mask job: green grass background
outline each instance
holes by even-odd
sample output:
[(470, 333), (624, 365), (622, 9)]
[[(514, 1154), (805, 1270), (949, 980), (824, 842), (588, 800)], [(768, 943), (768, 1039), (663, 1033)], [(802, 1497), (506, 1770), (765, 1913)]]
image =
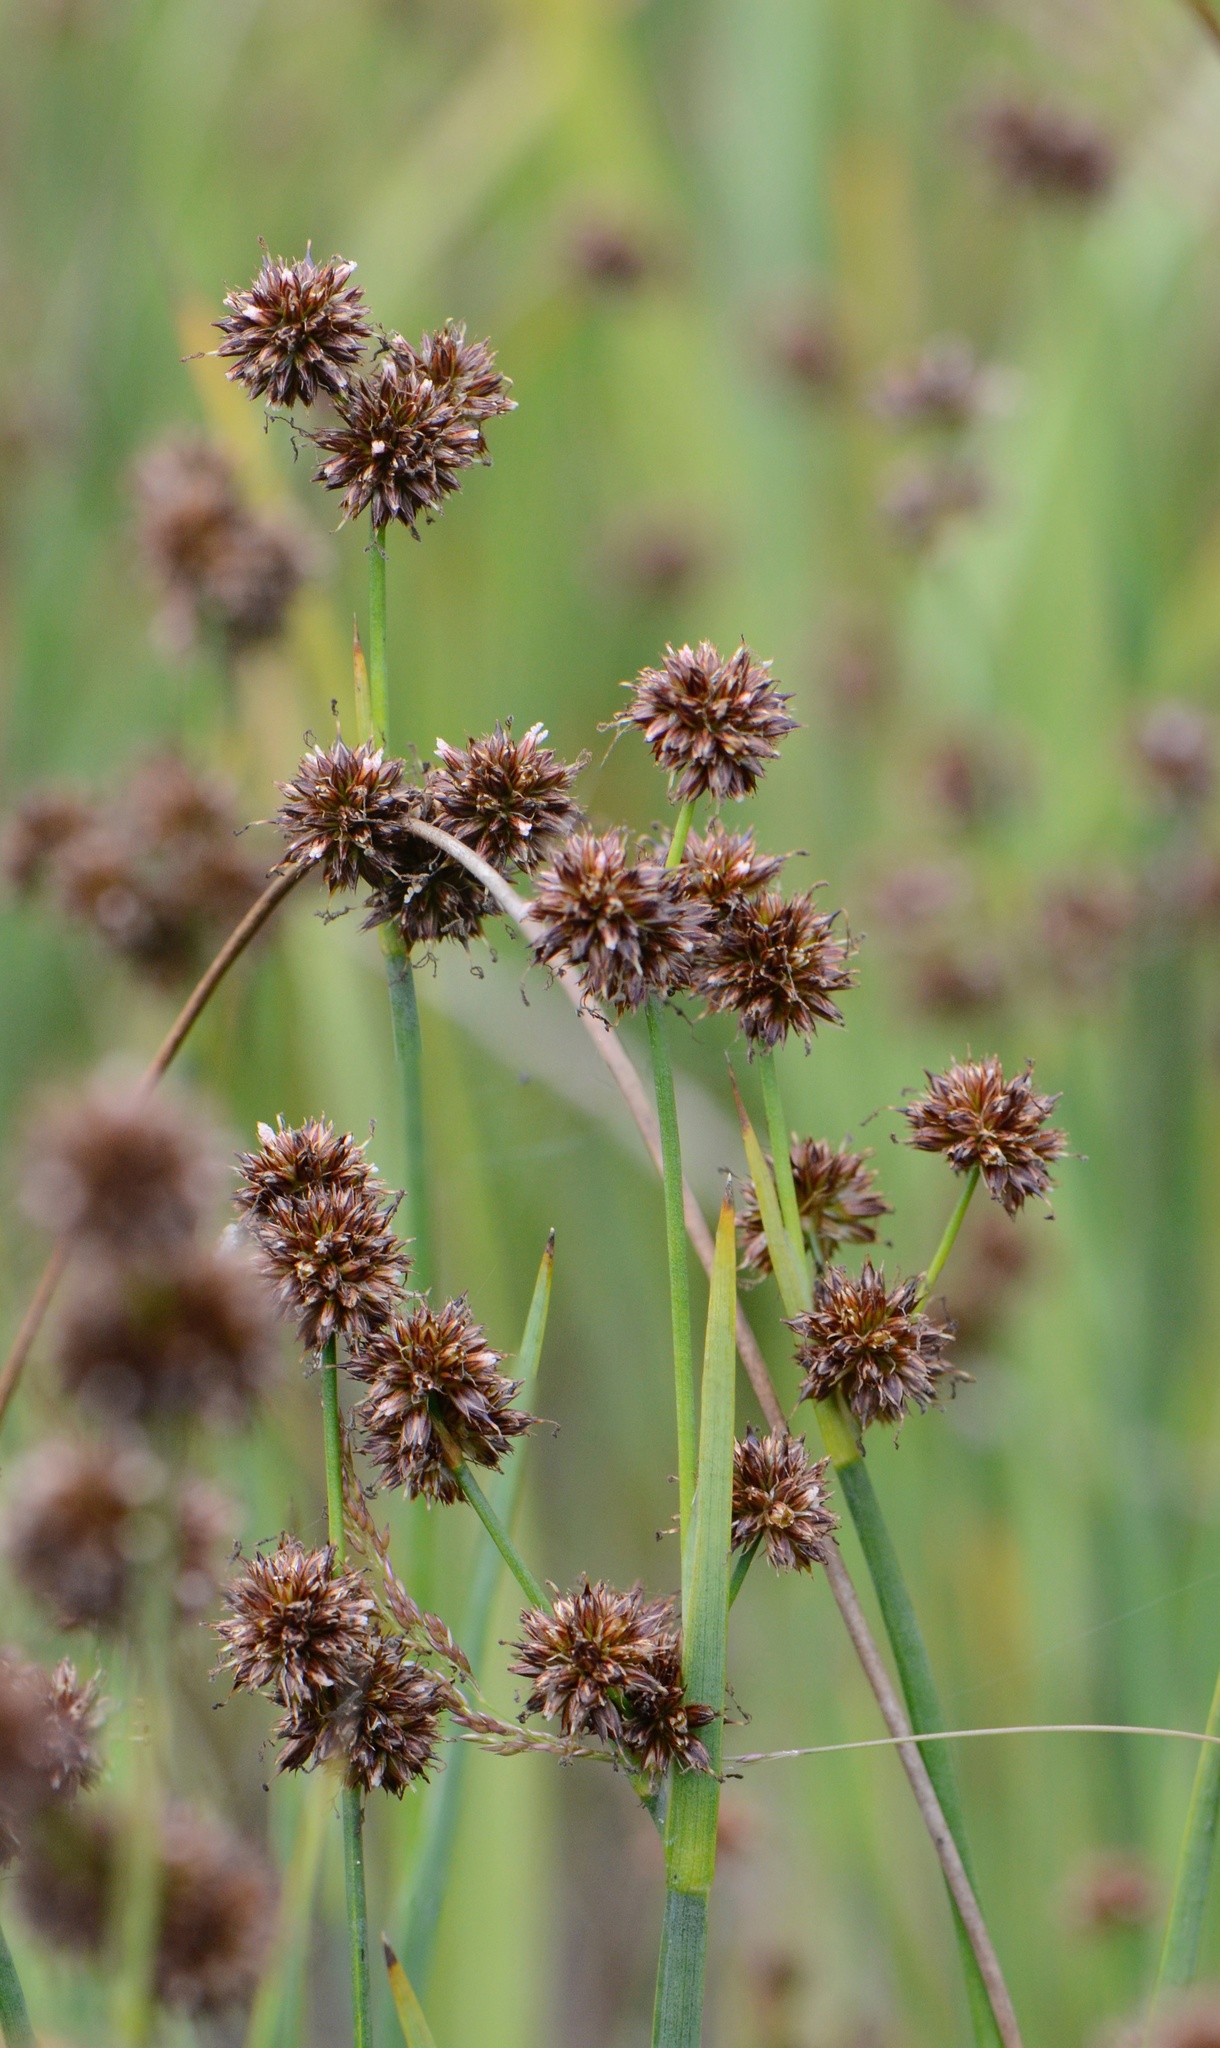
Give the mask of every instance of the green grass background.
[[(350, 617), (363, 609), (362, 542), (211, 363), (182, 363), (258, 250), (351, 254), (376, 316), (410, 334), (453, 313), (493, 337), (521, 408), (421, 547), (395, 534), (389, 573), (394, 746), (544, 719), (562, 751), (594, 750), (583, 793), (598, 823), (658, 818), (665, 792), (642, 748), (597, 735), (627, 677), (671, 639), (746, 636), (791, 691), (801, 723), (749, 815), (866, 933), (846, 1030), (783, 1056), (790, 1115), (806, 1131), (871, 1141), (895, 1203), (893, 1260), (925, 1264), (955, 1192), (942, 1164), (890, 1147), (901, 1090), (967, 1046), (1035, 1060), (1073, 1140), (1051, 1226), (1030, 1218), (1031, 1269), (953, 1406), (869, 1445), (954, 1723), (1105, 1718), (1201, 1727), (1220, 1654), (1220, 1423), (1216, 1400), (1217, 988), (1210, 928), (1142, 940), (1128, 968), (1091, 999), (1064, 994), (1036, 914), (1051, 878), (1157, 857), (1168, 833), (1131, 765), (1138, 708), (1168, 693), (1213, 704), (1220, 672), (1220, 55), (1170, 0), (650, 0), (7, 0), (0, 12), (0, 733), (5, 803), (48, 774), (106, 778), (153, 738), (174, 738), (233, 775), (254, 818), (337, 700), (350, 731)], [(555, 1294), (538, 1403), (560, 1428), (532, 1442), (523, 1540), (541, 1572), (675, 1584), (673, 1457), (660, 1192), (567, 1010), (501, 939), (422, 978), (430, 1153), (441, 1275), (512, 1348), (548, 1225), (559, 1226)], [(706, 2039), (717, 2048), (935, 2048), (964, 2036), (947, 1910), (897, 1762), (884, 1753), (773, 1764), (728, 1787)], [(626, 1787), (605, 1773), (475, 1756), (428, 2007), (440, 2048), (630, 2048), (645, 2041), (660, 1904), (659, 1852)], [(1074, 2048), (1130, 2009), (1155, 1953), (1156, 1929), (1081, 1934), (1070, 1895), (1089, 1856), (1135, 1848), (1168, 1885), (1194, 1758), (1184, 1745), (1049, 1735), (962, 1746), (960, 1763), (984, 1896), (1030, 2043)], [(300, 899), (200, 1030), (185, 1065), (237, 1135), (258, 1116), (322, 1112), (364, 1132), (391, 1180), (402, 1174), (389, 1026), (376, 941)], [(129, 521), (126, 469), (150, 435), (193, 421), (225, 440), (257, 498), (287, 504), (317, 537), (322, 573), (284, 645), (225, 675), (206, 651), (177, 664), (156, 653)], [(0, 914), (0, 1120), (10, 1169), (31, 1091), (110, 1052), (147, 1053), (166, 1009), (41, 910)], [(1012, 409), (972, 433), (992, 504), (920, 556), (898, 548), (875, 509), (892, 462), (923, 444), (874, 418), (866, 394), (883, 365), (949, 330), (1017, 373)], [(870, 1735), (878, 1724), (824, 1588), (758, 1572), (734, 1616), (730, 1671), (750, 1750)], [(1089, 110), (1118, 140), (1122, 173), (1104, 205), (1060, 208), (1003, 195), (968, 143), (970, 107), (999, 85), (1058, 95)], [(957, 863), (972, 893), (968, 942), (1004, 957), (1008, 995), (978, 1016), (930, 1016), (913, 1001), (902, 936), (875, 911), (888, 873), (926, 860)], [(177, 1788), (257, 1825), (290, 1861), (301, 1788), (261, 1789), (266, 1715), (246, 1702), (212, 1715), (204, 1640), (183, 1645), (175, 1710)], [(290, 1373), (268, 1424), (212, 1449), (247, 1538), (324, 1528), (315, 1388)], [(301, 1998), (262, 2048), (342, 2039), (346, 2022), (337, 1821), (331, 1819)], [(689, 1154), (709, 1209), (721, 1167), (741, 1169), (717, 1025), (676, 1033)], [(946, 738), (985, 736), (1020, 766), (1014, 798), (960, 831), (929, 797), (928, 757)], [(396, 1540), (414, 1589), (457, 1622), (475, 1534), (458, 1510), (397, 1516)], [(102, 2040), (103, 1991), (12, 1930), (47, 2039)], [(809, 301), (831, 314), (845, 357), (837, 389), (811, 396), (776, 364), (775, 325)], [(372, 1926), (395, 1933), (421, 1802), (377, 1814), (371, 1848)], [(639, 237), (651, 261), (634, 289), (591, 285), (570, 257), (581, 225), (606, 219)], [(0, 1245), (0, 1328), (14, 1328), (40, 1253), (9, 1195)], [(23, 1393), (3, 1460), (61, 1420), (43, 1355)], [(629, 563), (654, 531), (690, 546), (692, 573), (659, 593)], [(853, 718), (835, 693), (847, 645), (879, 649), (877, 700)], [(783, 1385), (793, 1385), (769, 1287), (749, 1303)], [(3, 1628), (49, 1655), (45, 1624), (1, 1586)], [(489, 1691), (512, 1704), (496, 1648)]]

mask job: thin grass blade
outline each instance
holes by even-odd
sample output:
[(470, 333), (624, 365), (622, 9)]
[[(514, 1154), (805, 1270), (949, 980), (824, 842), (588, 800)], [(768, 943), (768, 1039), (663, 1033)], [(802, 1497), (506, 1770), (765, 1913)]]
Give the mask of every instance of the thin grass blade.
[(435, 2039), (411, 1983), (387, 1938), (383, 1934), (382, 1943), (395, 2008), (407, 2048), (436, 2048)]

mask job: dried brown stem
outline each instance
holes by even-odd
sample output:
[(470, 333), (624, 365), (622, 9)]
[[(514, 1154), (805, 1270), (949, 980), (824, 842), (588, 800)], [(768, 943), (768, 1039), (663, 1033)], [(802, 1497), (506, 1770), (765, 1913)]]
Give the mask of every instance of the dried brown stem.
[(1220, 47), (1220, 16), (1213, 7), (1210, 0), (1185, 0), (1189, 10), (1196, 18), (1214, 44)]
[[(296, 864), (277, 876), (236, 926), (192, 992), (141, 1079), (140, 1088), (149, 1093), (161, 1079), (222, 979), (307, 870), (303, 864)], [(30, 1352), (68, 1262), (70, 1245), (61, 1237), (54, 1246), (0, 1372), (0, 1427), (3, 1422)]]
[[(1004, 2048), (1022, 2048), (1015, 2013), (987, 1926), (918, 1748), (910, 1740), (912, 1730), (838, 1549), (831, 1544), (825, 1562), (827, 1581), (890, 1735), (898, 1741), (901, 1760), (985, 1984)], [(620, 1038), (586, 1004), (576, 976), (566, 969), (558, 977), (622, 1095), (658, 1173), (663, 1169), (660, 1134), (648, 1095)], [(489, 864), (441, 829), (412, 820), (406, 827), (442, 850), (480, 880), (504, 913), (531, 940), (538, 930), (529, 906)], [(738, 1353), (771, 1428), (783, 1428), (786, 1418), (757, 1341), (739, 1306), (736, 1330)], [(684, 1182), (684, 1210), (690, 1242), (709, 1276), (715, 1251), (712, 1236), (692, 1189)]]

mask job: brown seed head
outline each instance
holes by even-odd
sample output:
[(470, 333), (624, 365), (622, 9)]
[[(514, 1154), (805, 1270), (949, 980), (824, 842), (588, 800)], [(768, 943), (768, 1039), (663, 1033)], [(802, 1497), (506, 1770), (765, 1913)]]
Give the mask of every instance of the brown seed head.
[(1165, 700), (1152, 708), (1139, 724), (1135, 737), (1137, 758), (1161, 800), (1176, 808), (1188, 808), (1206, 800), (1213, 790), (1215, 770), (1213, 734), (1209, 720), (1194, 706), (1175, 700)]
[(1089, 1933), (1116, 1927), (1136, 1927), (1149, 1924), (1158, 1916), (1159, 1900), (1155, 1874), (1147, 1859), (1137, 1852), (1118, 1849), (1091, 1856), (1072, 1874), (1066, 1903), (1070, 1919), (1078, 1930)]
[(393, 830), (409, 808), (401, 760), (385, 757), (383, 749), (368, 740), (351, 749), (339, 737), (330, 748), (313, 747), (301, 763), (292, 781), (279, 785), (285, 800), (275, 818), (288, 847), (284, 866), (301, 861), (320, 865), (331, 894), (354, 889), (361, 880), (375, 887), (385, 882), (392, 869)]
[(827, 1459), (810, 1464), (803, 1439), (780, 1430), (759, 1438), (751, 1427), (744, 1438), (735, 1443), (732, 1501), (732, 1547), (744, 1551), (761, 1540), (775, 1570), (809, 1570), (814, 1563), (824, 1561), (827, 1542), (838, 1524), (838, 1517), (825, 1507)]
[(79, 1247), (107, 1256), (124, 1258), (169, 1250), (187, 1242), (200, 1222), (217, 1184), (213, 1136), (174, 1097), (99, 1077), (78, 1092), (58, 1098), (44, 1109), (32, 1134), (22, 1194), (27, 1214), (46, 1229), (72, 1238)]
[(624, 830), (615, 828), (601, 836), (576, 832), (558, 851), (551, 866), (539, 876), (533, 911), (544, 932), (536, 942), (537, 958), (544, 963), (577, 970), (586, 996), (623, 1012), (640, 1007), (650, 994), (662, 995), (688, 985), (707, 920), (705, 907), (689, 901), (677, 872), (653, 863), (629, 864)]
[(54, 1808), (38, 1816), (23, 1840), (15, 1887), (22, 1915), (42, 1941), (56, 1948), (80, 1955), (99, 1955), (107, 1936), (116, 1859), (116, 1831), (110, 1815), (94, 1806)]
[(753, 828), (737, 833), (727, 830), (718, 818), (711, 820), (704, 834), (690, 833), (678, 872), (684, 887), (695, 898), (719, 910), (758, 895), (778, 878), (787, 856), (770, 856), (755, 849)]
[[(461, 864), (419, 837), (403, 829), (388, 850), (388, 876), (368, 901), (365, 929), (388, 923), (396, 924), (406, 950), (451, 939), (466, 946), (481, 934), (484, 919), (496, 914), (497, 905), (480, 883)], [(452, 823), (436, 796), (437, 773), (429, 769), (421, 786), (408, 790), (410, 814), (443, 830), (452, 830)]]
[(712, 1012), (736, 1012), (751, 1056), (760, 1048), (768, 1050), (783, 1042), (791, 1031), (809, 1042), (819, 1023), (842, 1024), (843, 1018), (832, 997), (853, 986), (856, 977), (847, 964), (853, 945), (848, 937), (839, 937), (834, 930), (839, 913), (819, 914), (810, 892), (785, 900), (777, 892), (766, 891), (755, 901), (739, 902), (715, 928), (699, 961), (696, 986)]
[(50, 1673), (24, 1661), (15, 1651), (0, 1651), (0, 1862), (7, 1860), (15, 1845), (15, 1831), (56, 1801), (69, 1799), (93, 1782), (100, 1769), (95, 1740), (101, 1717), (97, 1679), (82, 1685), (73, 1666), (64, 1660)]
[(93, 820), (93, 809), (82, 794), (66, 787), (47, 785), (35, 790), (16, 807), (0, 834), (0, 872), (14, 892), (23, 896), (34, 892), (48, 881), (53, 864), (72, 840), (85, 832)]
[(308, 570), (302, 538), (275, 517), (250, 511), (243, 502), (237, 474), (225, 454), (202, 437), (174, 433), (155, 442), (135, 463), (132, 477), (140, 550), (164, 600), (159, 631), (173, 652), (186, 652), (203, 624), (218, 625), (234, 650), (280, 633), (290, 603)]
[(879, 381), (873, 395), (874, 409), (884, 417), (905, 423), (934, 425), (945, 428), (961, 428), (990, 407), (995, 379), (980, 365), (970, 344), (954, 337), (943, 337), (930, 342), (913, 361), (890, 366)]
[(928, 1074), (928, 1091), (901, 1109), (910, 1127), (909, 1143), (917, 1149), (943, 1153), (956, 1174), (980, 1169), (989, 1194), (1013, 1216), (1031, 1196), (1044, 1199), (1053, 1185), (1048, 1166), (1066, 1153), (1067, 1141), (1062, 1129), (1044, 1127), (1060, 1097), (1038, 1095), (1031, 1086), (1032, 1062), (1006, 1082), (999, 1056), (992, 1055), (980, 1061), (954, 1062), (943, 1075)]
[(673, 800), (684, 801), (708, 794), (717, 800), (742, 799), (755, 789), (767, 761), (778, 757), (778, 743), (797, 725), (782, 708), (790, 699), (775, 688), (768, 663), (757, 663), (744, 642), (726, 662), (706, 640), (695, 649), (667, 647), (661, 669), (644, 669), (633, 683), (623, 685), (634, 692), (631, 705), (615, 722), (623, 727), (634, 725), (643, 734), (659, 765), (671, 775)]
[(365, 1653), (375, 1603), (359, 1570), (335, 1572), (335, 1546), (307, 1551), (296, 1538), (282, 1533), (274, 1551), (254, 1553), (227, 1587), (224, 1601), (231, 1617), (213, 1625), (223, 1647), (218, 1669), (232, 1671), (235, 1690), (267, 1691), (284, 1706), (329, 1706), (347, 1686), (354, 1666)]
[(94, 1263), (81, 1271), (62, 1320), (57, 1347), (63, 1384), (96, 1414), (122, 1424), (158, 1416), (196, 1415), (222, 1425), (244, 1421), (276, 1370), (278, 1349), (272, 1303), (265, 1282), (243, 1250), (226, 1245), (214, 1251), (193, 1250), (124, 1267)]
[[(448, 1461), (454, 1453), (466, 1461), (496, 1469), (516, 1438), (538, 1419), (510, 1406), (521, 1385), (498, 1371), (503, 1355), (488, 1347), (483, 1329), (473, 1320), (464, 1297), (435, 1310), (424, 1300), (406, 1316), (395, 1316), (354, 1352), (347, 1369), (370, 1389), (354, 1416), (365, 1432), (363, 1446), (387, 1483), (441, 1502), (454, 1502), (461, 1493)], [(450, 1439), (452, 1451), (445, 1446), (440, 1430)]]
[(1077, 201), (1101, 200), (1116, 180), (1117, 162), (1113, 145), (1089, 117), (1077, 110), (1004, 96), (983, 107), (977, 116), (976, 131), (981, 148), (1004, 183), (1017, 191), (1025, 191), (1044, 198)]
[(450, 1683), (413, 1659), (404, 1637), (374, 1631), (347, 1675), (342, 1693), (325, 1712), (312, 1705), (288, 1710), (275, 1729), (283, 1745), (278, 1768), (292, 1771), (331, 1761), (342, 1762), (345, 1783), (366, 1792), (378, 1788), (400, 1798), (413, 1782), (426, 1778), (435, 1757), (439, 1718), (455, 1697)]
[(138, 1567), (166, 1560), (174, 1563), (179, 1607), (192, 1614), (208, 1603), (214, 1582), (213, 1557), (232, 1510), (197, 1480), (171, 1491), (166, 1468), (142, 1449), (126, 1443), (72, 1442), (58, 1438), (43, 1444), (17, 1467), (5, 1529), (5, 1548), (15, 1576), (30, 1594), (49, 1605), (60, 1628), (115, 1629), (129, 1614)]
[(920, 1281), (914, 1277), (886, 1291), (884, 1271), (866, 1260), (858, 1280), (834, 1265), (816, 1282), (812, 1309), (789, 1323), (798, 1336), (797, 1362), (805, 1376), (799, 1399), (824, 1399), (839, 1388), (863, 1429), (876, 1419), (899, 1423), (912, 1403), (923, 1411), (936, 1397), (941, 1379), (960, 1377), (943, 1357), (953, 1334), (949, 1327), (936, 1323), (917, 1307)]
[[(872, 1152), (854, 1153), (842, 1144), (837, 1151), (822, 1140), (793, 1138), (790, 1149), (790, 1161), (802, 1223), (819, 1263), (825, 1263), (832, 1251), (842, 1243), (875, 1243), (878, 1219), (893, 1209), (876, 1188), (874, 1170), (867, 1164)], [(773, 1269), (754, 1184), (745, 1180), (738, 1214), (738, 1231), (742, 1270), (764, 1277)]]
[(603, 1739), (619, 1740), (624, 1726), (619, 1697), (650, 1682), (658, 1657), (669, 1650), (674, 1640), (672, 1602), (662, 1599), (647, 1601), (640, 1585), (622, 1593), (599, 1581), (592, 1585), (586, 1575), (571, 1594), (558, 1597), (550, 1614), (536, 1608), (522, 1613), (522, 1638), (513, 1645), (518, 1657), (509, 1670), (529, 1681), (531, 1688), (524, 1709), (560, 1720), (565, 1736), (591, 1731)]
[(879, 498), (879, 513), (896, 540), (915, 551), (930, 548), (951, 523), (986, 509), (992, 492), (985, 473), (973, 462), (952, 455), (943, 457), (899, 463), (889, 474)]
[(483, 454), (482, 427), (431, 381), (386, 356), (368, 376), (355, 377), (334, 403), (339, 423), (311, 436), (326, 457), (312, 479), (343, 493), (342, 516), (350, 521), (368, 509), (376, 529), (397, 520), (414, 533), (419, 515), (429, 518), (440, 509), (444, 496), (459, 489), (460, 474)]
[(363, 1187), (315, 1187), (289, 1200), (272, 1200), (253, 1222), (261, 1269), (275, 1283), (282, 1310), (296, 1319), (300, 1341), (306, 1350), (319, 1350), (337, 1335), (354, 1342), (380, 1326), (389, 1317), (410, 1263), (391, 1226), (392, 1208), (381, 1199), (380, 1183)]
[(338, 256), (316, 265), (309, 250), (293, 264), (271, 256), (264, 246), (261, 270), (249, 289), (226, 293), (227, 317), (214, 323), (225, 337), (214, 353), (231, 362), (226, 376), (244, 385), (251, 398), (266, 395), (273, 405), (312, 405), (323, 392), (339, 399), (348, 389), (350, 375), (371, 335), (360, 289), (349, 282), (357, 265)]
[(261, 1122), (256, 1126), (261, 1145), (257, 1152), (237, 1155), (241, 1183), (234, 1197), (237, 1206), (254, 1220), (266, 1215), (274, 1202), (292, 1202), (314, 1189), (370, 1191), (383, 1201), (388, 1193), (364, 1155), (366, 1149), (347, 1133), (336, 1133), (329, 1121), (309, 1118), (301, 1127), (287, 1127), (279, 1116), (274, 1128)]
[[(392, 336), (389, 347), (398, 368), (429, 382), (468, 423), (480, 427), (487, 419), (516, 410), (516, 402), (508, 396), (512, 383), (495, 368), (495, 355), (488, 341), (467, 342), (465, 324), (450, 321), (434, 332), (425, 332), (417, 351), (400, 335)], [(477, 453), (482, 460), (489, 459), (481, 432), (478, 437)]]
[(161, 1916), (155, 1968), (155, 1992), (162, 2006), (198, 2015), (212, 2015), (249, 2002), (257, 1986), (274, 1932), (275, 1885), (271, 1872), (256, 1845), (213, 1818), (175, 1804), (162, 1817), (159, 1882)]
[(625, 1689), (620, 1744), (633, 1763), (653, 1780), (662, 1776), (672, 1763), (681, 1769), (711, 1772), (711, 1758), (696, 1731), (718, 1719), (713, 1708), (686, 1701), (678, 1636), (673, 1634), (658, 1644), (647, 1675)]
[(587, 762), (587, 754), (570, 764), (562, 761), (545, 744), (546, 727), (535, 723), (518, 742), (512, 737), (511, 721), (460, 750), (438, 738), (435, 749), (440, 766), (428, 783), (437, 808), (437, 822), (503, 873), (514, 867), (533, 872), (555, 843), (567, 837), (581, 821), (581, 810), (569, 794), (576, 775)]

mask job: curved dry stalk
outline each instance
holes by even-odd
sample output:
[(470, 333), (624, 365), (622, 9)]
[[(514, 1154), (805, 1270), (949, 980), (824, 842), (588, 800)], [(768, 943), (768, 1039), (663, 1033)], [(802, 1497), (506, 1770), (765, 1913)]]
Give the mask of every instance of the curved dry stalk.
[[(238, 923), (195, 987), (139, 1081), (140, 1092), (150, 1092), (160, 1081), (219, 984), (277, 908), (308, 870), (305, 864), (294, 864), (274, 879)], [(0, 1372), (0, 1423), (1, 1427), (35, 1340), (68, 1263), (69, 1242), (61, 1237), (53, 1247)]]
[[(830, 1588), (908, 1780), (982, 1976), (1004, 2048), (1022, 2048), (1017, 2019), (985, 1920), (919, 1751), (912, 1739), (912, 1730), (840, 1554), (829, 1545), (824, 1568)], [(577, 977), (565, 968), (557, 977), (621, 1092), (658, 1173), (663, 1173), (661, 1138), (648, 1095), (620, 1038), (585, 1002)], [(442, 829), (411, 819), (405, 827), (447, 854), (480, 881), (504, 913), (532, 941), (538, 929), (531, 907), (492, 866)], [(783, 1429), (787, 1420), (756, 1339), (739, 1305), (735, 1324), (738, 1353), (770, 1427)], [(712, 1234), (689, 1183), (682, 1182), (686, 1227), (694, 1250), (710, 1277), (715, 1252)]]

